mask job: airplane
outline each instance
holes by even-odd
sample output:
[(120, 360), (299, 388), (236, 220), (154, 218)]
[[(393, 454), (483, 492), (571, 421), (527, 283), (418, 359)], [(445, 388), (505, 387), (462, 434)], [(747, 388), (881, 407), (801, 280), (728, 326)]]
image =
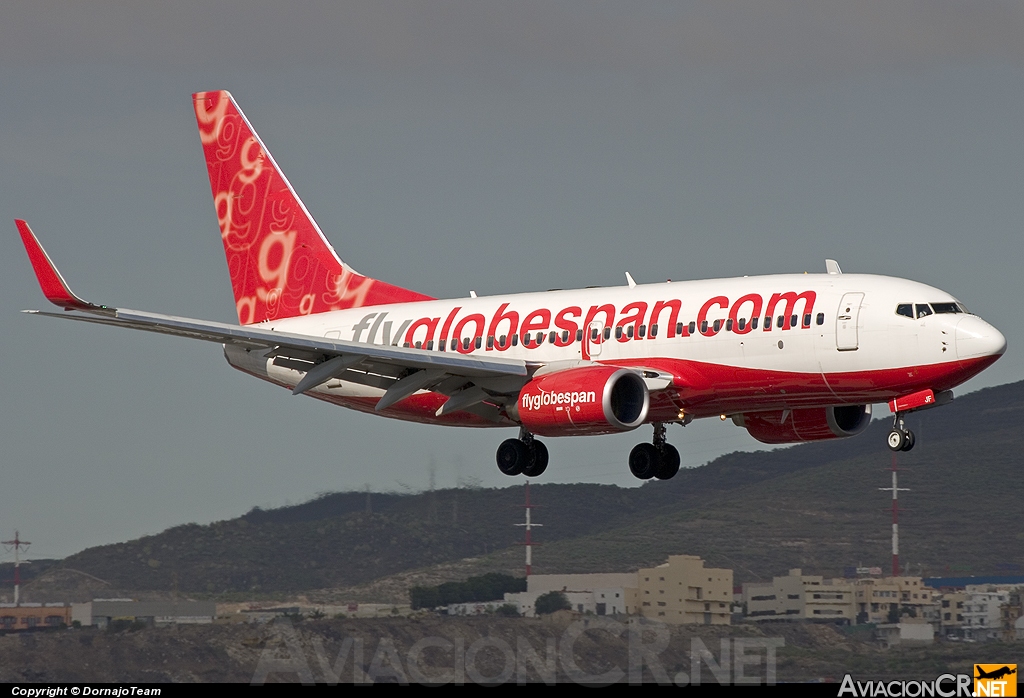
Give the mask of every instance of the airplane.
[(1004, 666), (991, 672), (987, 672), (980, 668), (980, 665), (975, 665), (977, 673), (976, 679), (992, 679), (997, 680), (1016, 673), (1016, 668), (1011, 669), (1010, 666)]
[(518, 437), (502, 441), (495, 456), (499, 470), (506, 475), (540, 476), (548, 466), (548, 448), (537, 438), (620, 433), (651, 425), (654, 438), (633, 448), (627, 460), (631, 473), (642, 480), (672, 478), (680, 467), (680, 454), (667, 440), (667, 426), (704, 418), (730, 419), (760, 442), (778, 444), (851, 437), (867, 429), (874, 404), (888, 402), (894, 418), (886, 443), (894, 451), (909, 451), (916, 438), (903, 419), (910, 413), (950, 402), (953, 388), (986, 369), (1005, 352), (1006, 338), (947, 292), (912, 280), (843, 272), (835, 261), (827, 260), (825, 274), (790, 274), (639, 284), (627, 273), (625, 286), (441, 300), (358, 273), (339, 257), (228, 91), (195, 92), (193, 102), (237, 309), (237, 325), (93, 304), (74, 294), (25, 221), (15, 221), (44, 296), (65, 312), (24, 312), (191, 338), (221, 344), (227, 363), (246, 374), (328, 403), (396, 419), (450, 426), (519, 429)]

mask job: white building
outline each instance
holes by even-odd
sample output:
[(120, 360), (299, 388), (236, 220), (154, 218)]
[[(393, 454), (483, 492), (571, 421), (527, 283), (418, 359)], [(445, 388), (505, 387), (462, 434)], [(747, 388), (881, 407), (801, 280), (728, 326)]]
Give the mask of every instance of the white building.
[(1002, 626), (1000, 605), (1008, 603), (1010, 591), (1007, 585), (968, 585), (965, 590), (966, 598), (963, 614), (964, 618), (963, 625), (964, 637), (978, 640), (998, 639)]
[(537, 598), (544, 594), (554, 591), (561, 592), (566, 596), (573, 610), (579, 613), (591, 613), (595, 615), (609, 615), (629, 613), (628, 594), (634, 594), (637, 587), (637, 573), (598, 573), (592, 574), (532, 575), (527, 578), (527, 592), (505, 594), (504, 602), (516, 604), (521, 614), (531, 618), (536, 615), (535, 606)]

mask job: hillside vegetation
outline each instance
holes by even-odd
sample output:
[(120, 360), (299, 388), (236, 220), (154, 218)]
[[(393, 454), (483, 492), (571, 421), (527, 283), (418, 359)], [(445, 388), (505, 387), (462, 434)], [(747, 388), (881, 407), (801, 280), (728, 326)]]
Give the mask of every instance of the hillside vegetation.
[[(626, 571), (663, 562), (669, 553), (699, 554), (712, 565), (734, 568), (737, 581), (768, 578), (794, 567), (831, 575), (857, 564), (888, 566), (890, 546), (890, 494), (877, 489), (889, 485), (892, 456), (883, 443), (889, 420), (882, 420), (854, 439), (806, 444), (769, 452), (727, 454), (701, 467), (681, 471), (674, 480), (635, 487), (532, 484), (530, 497), (540, 506), (534, 517), (545, 525), (534, 536), (545, 544), (534, 551), (534, 573), (585, 571)], [(146, 538), (84, 550), (55, 565), (104, 579), (112, 588), (192, 593), (288, 593), (358, 585), (395, 574), (470, 557), (495, 557), (495, 571), (509, 570), (507, 550), (521, 541), (522, 487), (518, 481), (506, 489), (445, 489), (413, 495), (351, 493), (330, 493), (303, 504), (269, 510), (254, 509), (244, 516), (203, 526), (189, 523)], [(901, 549), (914, 574), (980, 574), (1024, 570), (1024, 523), (1019, 513), (1023, 494), (1024, 382), (983, 390), (958, 399), (951, 405), (909, 417), (918, 438), (914, 452), (899, 455), (905, 512), (901, 518)], [(686, 449), (686, 431), (676, 430), (673, 440), (682, 451)]]

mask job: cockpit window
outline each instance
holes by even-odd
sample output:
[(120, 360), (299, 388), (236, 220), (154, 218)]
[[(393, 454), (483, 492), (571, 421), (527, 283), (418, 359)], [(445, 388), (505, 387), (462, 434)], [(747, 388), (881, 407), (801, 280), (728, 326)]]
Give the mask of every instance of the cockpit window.
[(908, 303), (897, 305), (896, 310), (896, 314), (907, 317), (911, 319), (914, 319), (913, 305)]
[(928, 304), (916, 304), (916, 314), (917, 318), (921, 318), (933, 314), (931, 309)]
[(931, 306), (936, 314), (954, 314), (963, 312), (958, 304), (953, 302), (949, 302), (945, 303), (932, 303)]

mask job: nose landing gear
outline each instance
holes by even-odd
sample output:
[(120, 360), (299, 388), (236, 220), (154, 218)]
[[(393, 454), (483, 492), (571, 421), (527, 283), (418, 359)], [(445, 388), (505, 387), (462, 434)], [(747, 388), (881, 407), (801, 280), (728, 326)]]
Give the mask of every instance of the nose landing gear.
[(525, 429), (521, 428), (519, 438), (509, 439), (501, 443), (497, 451), (496, 459), (499, 470), (506, 475), (513, 476), (521, 474), (531, 477), (540, 476), (546, 469), (549, 458), (547, 447)]
[(916, 441), (914, 433), (905, 426), (901, 413), (895, 413), (893, 426), (887, 438), (887, 444), (890, 449), (895, 452), (906, 452), (912, 450)]
[(632, 474), (636, 477), (644, 480), (654, 478), (664, 480), (671, 479), (678, 471), (680, 464), (680, 456), (677, 449), (666, 442), (666, 428), (664, 423), (655, 423), (653, 443), (645, 443), (639, 444), (632, 449), (629, 458), (629, 467)]

